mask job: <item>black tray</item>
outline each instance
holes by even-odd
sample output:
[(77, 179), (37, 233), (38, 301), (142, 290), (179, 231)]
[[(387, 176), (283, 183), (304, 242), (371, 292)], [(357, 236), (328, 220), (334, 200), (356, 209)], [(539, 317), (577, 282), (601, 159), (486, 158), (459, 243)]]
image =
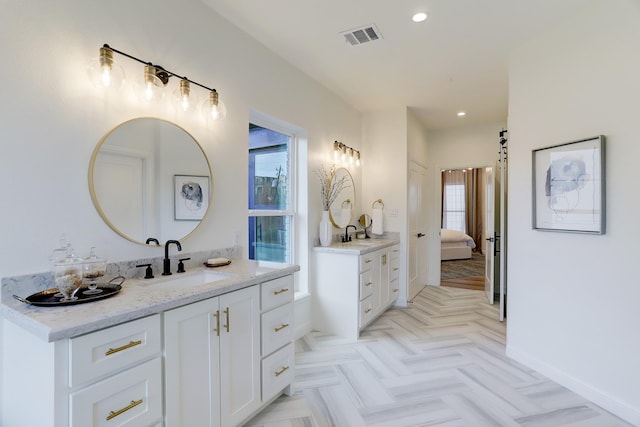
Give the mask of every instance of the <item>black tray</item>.
[(118, 276), (104, 284), (98, 284), (98, 288), (104, 291), (98, 294), (90, 294), (88, 295), (81, 293), (88, 288), (83, 285), (76, 293), (77, 300), (69, 301), (62, 301), (59, 296), (53, 296), (59, 292), (56, 287), (35, 293), (25, 298), (15, 295), (12, 296), (18, 300), (27, 304), (39, 306), (59, 306), (79, 304), (95, 301), (111, 297), (120, 291), (125, 280), (123, 276)]

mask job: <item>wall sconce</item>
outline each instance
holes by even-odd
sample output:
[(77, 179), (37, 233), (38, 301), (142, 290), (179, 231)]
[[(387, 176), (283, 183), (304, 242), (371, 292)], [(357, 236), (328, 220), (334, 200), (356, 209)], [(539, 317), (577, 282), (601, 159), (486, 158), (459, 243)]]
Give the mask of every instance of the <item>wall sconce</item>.
[(114, 53), (127, 57), (144, 65), (143, 76), (138, 86), (138, 92), (145, 101), (157, 101), (161, 100), (171, 77), (180, 79), (179, 87), (174, 91), (173, 102), (180, 110), (185, 111), (193, 110), (196, 103), (191, 90), (191, 85), (200, 87), (208, 91), (208, 95), (202, 106), (206, 118), (213, 120), (223, 119), (226, 115), (226, 108), (223, 102), (219, 100), (219, 95), (216, 90), (177, 74), (161, 66), (138, 58), (104, 44), (99, 50), (99, 56), (90, 63), (88, 70), (90, 78), (94, 85), (98, 87), (118, 89), (124, 81), (124, 69), (113, 60)]
[(338, 141), (334, 141), (333, 146), (333, 157), (336, 162), (339, 158), (343, 164), (349, 163), (349, 165), (354, 165), (359, 168), (360, 164), (360, 152)]

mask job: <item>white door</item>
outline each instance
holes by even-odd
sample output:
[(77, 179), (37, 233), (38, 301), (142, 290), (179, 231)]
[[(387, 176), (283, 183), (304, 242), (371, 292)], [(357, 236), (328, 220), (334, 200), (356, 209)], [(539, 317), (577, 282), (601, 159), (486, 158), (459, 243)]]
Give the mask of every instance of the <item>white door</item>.
[(494, 172), (492, 167), (485, 167), (485, 194), (486, 198), (485, 203), (485, 227), (483, 235), (486, 237), (484, 246), (485, 260), (485, 292), (490, 304), (494, 304), (494, 251), (496, 243), (494, 237), (494, 232), (495, 228), (494, 223), (495, 219), (494, 210), (495, 197)]
[(427, 187), (427, 170), (423, 167), (411, 161), (410, 166), (408, 192), (409, 232), (409, 251), (408, 284), (407, 300), (410, 301), (426, 286), (427, 280), (427, 240), (425, 237), (427, 226), (427, 199), (426, 195)]
[(94, 188), (97, 198), (100, 202), (100, 208), (113, 225), (123, 234), (136, 240), (144, 242), (148, 235), (145, 219), (146, 199), (146, 189), (145, 162), (142, 158), (114, 153), (100, 153), (94, 167)]

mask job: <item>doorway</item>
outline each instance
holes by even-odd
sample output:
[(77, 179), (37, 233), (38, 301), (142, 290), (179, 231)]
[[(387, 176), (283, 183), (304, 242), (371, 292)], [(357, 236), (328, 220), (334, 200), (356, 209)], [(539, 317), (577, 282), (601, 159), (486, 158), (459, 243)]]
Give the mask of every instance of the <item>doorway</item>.
[(494, 283), (493, 271), (494, 213), (495, 206), (494, 189), (494, 167), (472, 167), (441, 170), (441, 224), (440, 243), (441, 267), (440, 282), (441, 286), (483, 291), (487, 294), (488, 302), (493, 303), (494, 297), (493, 293)]

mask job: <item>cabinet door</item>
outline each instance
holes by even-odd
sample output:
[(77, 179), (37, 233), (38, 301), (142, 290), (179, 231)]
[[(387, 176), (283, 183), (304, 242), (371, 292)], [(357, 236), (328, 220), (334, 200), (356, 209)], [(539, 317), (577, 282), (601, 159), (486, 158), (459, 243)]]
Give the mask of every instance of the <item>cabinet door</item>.
[[(220, 374), (221, 392), (221, 423), (224, 427), (237, 425), (261, 406), (260, 392), (260, 295), (259, 286), (253, 286), (241, 290), (222, 295), (219, 298), (221, 332), (220, 337), (220, 362), (221, 370)], [(183, 424), (186, 426), (195, 424)]]
[(382, 289), (381, 272), (383, 257), (384, 250), (377, 250), (372, 255), (373, 260), (372, 269), (372, 277), (373, 283), (372, 289), (373, 291), (371, 304), (372, 316), (379, 312), (383, 303), (382, 298), (381, 300)]
[(379, 270), (380, 278), (380, 303), (381, 307), (386, 307), (390, 301), (389, 262), (389, 250), (385, 248), (379, 251), (379, 256), (380, 266)]
[(165, 387), (166, 427), (200, 426), (215, 427), (220, 426), (219, 358), (218, 323), (218, 298), (213, 298), (168, 311), (164, 314), (165, 324), (164, 330), (165, 346)]

